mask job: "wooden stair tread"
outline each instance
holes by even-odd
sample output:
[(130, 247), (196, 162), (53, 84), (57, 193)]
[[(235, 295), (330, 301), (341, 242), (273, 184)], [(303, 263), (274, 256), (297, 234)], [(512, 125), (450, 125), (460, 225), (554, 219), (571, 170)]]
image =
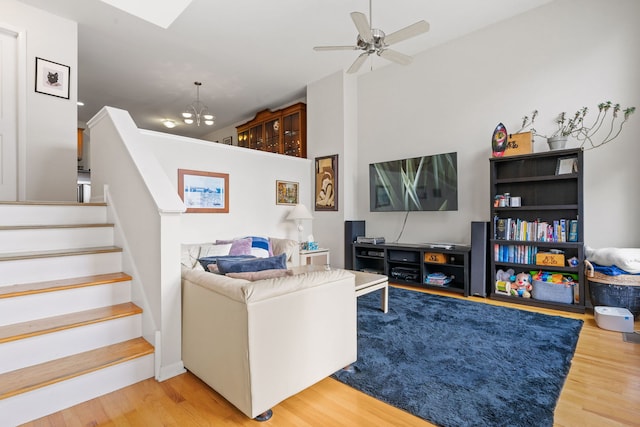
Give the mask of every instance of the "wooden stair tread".
[(114, 246), (103, 246), (99, 247), (92, 247), (72, 249), (39, 251), (31, 251), (8, 253), (4, 253), (0, 254), (0, 261), (8, 261), (30, 259), (53, 257), (82, 255), (102, 253), (115, 252), (122, 252), (122, 248)]
[(142, 313), (142, 309), (133, 303), (128, 302), (120, 304), (51, 317), (13, 324), (4, 326), (0, 326), (0, 344), (3, 343), (68, 329)]
[(106, 202), (97, 202), (89, 203), (56, 201), (0, 201), (0, 205), (17, 205), (36, 206), (40, 205), (47, 206), (107, 206)]
[(9, 372), (0, 375), (0, 400), (89, 373), (153, 353), (155, 349), (143, 337), (130, 340), (55, 360)]
[(76, 224), (56, 224), (48, 225), (44, 224), (40, 225), (24, 225), (4, 226), (0, 226), (0, 231), (7, 230), (18, 230), (41, 229), (59, 229), (82, 228), (89, 228), (110, 227), (114, 227), (114, 223), (80, 223)]
[(131, 276), (122, 272), (112, 273), (87, 276), (65, 279), (12, 285), (0, 287), (0, 299), (40, 293), (57, 291), (119, 282), (131, 280)]

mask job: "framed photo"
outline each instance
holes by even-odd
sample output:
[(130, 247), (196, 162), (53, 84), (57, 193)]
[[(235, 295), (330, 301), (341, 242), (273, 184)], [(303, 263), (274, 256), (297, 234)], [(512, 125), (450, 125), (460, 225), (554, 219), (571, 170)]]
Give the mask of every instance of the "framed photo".
[(295, 182), (281, 181), (277, 180), (276, 183), (276, 204), (281, 205), (294, 205), (299, 203), (299, 183)]
[(228, 137), (223, 138), (223, 144), (230, 145), (232, 145), (232, 136), (228, 136)]
[(569, 174), (578, 172), (578, 165), (576, 156), (560, 158), (557, 161), (556, 171), (556, 175)]
[(229, 213), (229, 174), (179, 169), (178, 172), (178, 190), (179, 194), (187, 208), (186, 213)]
[(70, 74), (70, 67), (65, 65), (54, 62), (41, 58), (36, 57), (35, 90), (36, 92), (62, 98), (69, 99), (70, 95), (70, 86), (69, 82)]
[(315, 158), (315, 211), (338, 211), (338, 154), (322, 157)]

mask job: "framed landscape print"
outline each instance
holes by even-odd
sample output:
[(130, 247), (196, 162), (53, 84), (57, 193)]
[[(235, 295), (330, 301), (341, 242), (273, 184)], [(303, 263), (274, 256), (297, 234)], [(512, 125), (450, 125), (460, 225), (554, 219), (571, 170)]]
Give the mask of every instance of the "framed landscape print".
[(36, 73), (35, 90), (36, 92), (62, 98), (69, 99), (70, 95), (70, 87), (69, 83), (70, 71), (70, 67), (65, 65), (54, 62), (41, 58), (36, 57)]
[(229, 213), (229, 175), (221, 173), (199, 171), (178, 169), (178, 190), (179, 194), (187, 208), (186, 213)]
[(293, 205), (298, 204), (299, 198), (299, 183), (295, 182), (281, 181), (277, 180), (276, 183), (276, 204), (281, 205)]
[(315, 158), (315, 211), (338, 211), (338, 154), (322, 157)]

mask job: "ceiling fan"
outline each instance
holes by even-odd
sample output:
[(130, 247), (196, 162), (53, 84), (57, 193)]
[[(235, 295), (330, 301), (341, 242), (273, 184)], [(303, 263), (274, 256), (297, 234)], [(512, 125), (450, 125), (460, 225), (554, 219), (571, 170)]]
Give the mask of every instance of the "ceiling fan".
[[(364, 14), (360, 12), (352, 12), (350, 15), (358, 32), (358, 34), (355, 46), (316, 46), (313, 50), (320, 51), (343, 50), (360, 50), (364, 51), (356, 59), (347, 71), (347, 73), (356, 73), (366, 60), (369, 55), (375, 53), (379, 56), (396, 63), (403, 65), (411, 63), (412, 57), (388, 48), (389, 46), (426, 32), (429, 30), (429, 25), (426, 21), (422, 20), (392, 33), (387, 36), (382, 30), (372, 27)], [(371, 19), (371, 0), (369, 2), (369, 15)]]

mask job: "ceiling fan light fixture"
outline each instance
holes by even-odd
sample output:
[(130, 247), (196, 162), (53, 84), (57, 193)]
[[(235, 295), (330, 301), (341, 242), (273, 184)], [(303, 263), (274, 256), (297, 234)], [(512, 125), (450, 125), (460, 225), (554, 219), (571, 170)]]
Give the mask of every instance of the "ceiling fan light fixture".
[(189, 118), (185, 118), (187, 119), (184, 119), (184, 122), (187, 124), (193, 124), (194, 122), (194, 120)]
[(175, 121), (168, 119), (166, 119), (162, 121), (163, 125), (168, 128), (173, 128), (177, 125)]
[(192, 113), (188, 112), (183, 112), (182, 115), (183, 118), (190, 118), (194, 115)]
[(367, 57), (374, 53), (379, 56), (398, 64), (406, 65), (412, 62), (412, 58), (409, 56), (396, 51), (389, 50), (388, 47), (394, 44), (416, 36), (429, 31), (429, 25), (426, 21), (422, 20), (389, 34), (385, 34), (382, 30), (372, 27), (371, 23), (372, 9), (370, 0), (369, 3), (369, 19), (362, 12), (351, 12), (350, 16), (355, 26), (358, 33), (355, 46), (317, 46), (313, 49), (317, 51), (342, 50), (359, 50), (363, 51), (355, 60), (346, 72), (349, 74), (355, 73), (361, 68)]

